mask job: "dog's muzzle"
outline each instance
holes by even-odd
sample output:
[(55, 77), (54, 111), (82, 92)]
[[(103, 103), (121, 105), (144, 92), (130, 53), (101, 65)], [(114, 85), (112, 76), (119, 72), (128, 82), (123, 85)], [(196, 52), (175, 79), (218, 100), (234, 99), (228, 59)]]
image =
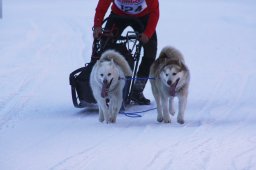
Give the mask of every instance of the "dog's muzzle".
[(178, 79), (173, 83), (172, 84), (169, 80), (167, 83), (169, 86), (169, 92), (170, 96), (173, 96), (174, 98), (175, 94), (177, 85), (180, 79)]
[(108, 84), (108, 82), (105, 78), (103, 81), (101, 93), (101, 97), (104, 98), (108, 96), (109, 89), (113, 79), (113, 77)]

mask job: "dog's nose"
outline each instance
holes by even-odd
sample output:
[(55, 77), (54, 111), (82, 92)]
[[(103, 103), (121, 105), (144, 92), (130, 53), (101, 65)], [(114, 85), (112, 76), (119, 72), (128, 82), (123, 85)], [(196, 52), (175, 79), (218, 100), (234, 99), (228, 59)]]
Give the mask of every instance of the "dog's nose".
[(108, 80), (107, 82), (107, 79), (104, 79), (103, 82), (103, 84), (107, 84)]
[(167, 82), (168, 85), (171, 85), (172, 83), (171, 79), (170, 81), (169, 79)]

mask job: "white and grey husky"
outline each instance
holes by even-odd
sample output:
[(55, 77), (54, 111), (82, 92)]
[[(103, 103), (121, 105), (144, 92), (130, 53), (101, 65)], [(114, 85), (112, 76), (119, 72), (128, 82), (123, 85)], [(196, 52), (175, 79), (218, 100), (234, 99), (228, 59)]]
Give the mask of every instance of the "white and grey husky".
[(155, 77), (155, 80), (150, 80), (151, 84), (152, 91), (157, 105), (157, 121), (161, 122), (170, 123), (171, 121), (170, 114), (174, 116), (175, 112), (174, 105), (173, 101), (175, 96), (177, 96), (179, 101), (178, 100), (179, 109), (178, 113), (177, 122), (184, 125), (184, 114), (187, 102), (188, 90), (189, 89), (190, 73), (188, 68), (185, 64), (184, 59), (181, 53), (176, 49), (172, 47), (168, 46), (163, 48), (160, 54), (158, 59), (151, 65), (150, 72), (150, 77)]
[(94, 64), (90, 77), (90, 84), (94, 97), (97, 102), (99, 109), (99, 121), (101, 122), (106, 121), (106, 123), (115, 123), (117, 115), (120, 110), (122, 104), (123, 98), (123, 89), (125, 85), (125, 80), (120, 77), (131, 76), (132, 72), (129, 65), (123, 56), (119, 53), (113, 50), (107, 50), (102, 54), (100, 59)]

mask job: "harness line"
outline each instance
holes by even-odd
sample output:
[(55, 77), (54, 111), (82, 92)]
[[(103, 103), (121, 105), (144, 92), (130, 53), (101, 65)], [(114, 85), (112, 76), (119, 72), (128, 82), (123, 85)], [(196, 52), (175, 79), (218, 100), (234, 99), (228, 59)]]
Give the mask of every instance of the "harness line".
[(130, 78), (124, 77), (119, 77), (119, 80), (144, 80), (148, 79), (151, 80), (149, 79), (154, 80), (157, 78), (151, 77), (133, 77), (135, 78), (129, 77)]
[(122, 114), (126, 115), (125, 116), (133, 118), (138, 118), (143, 116), (138, 113), (142, 113), (147, 112), (153, 110), (154, 110), (157, 108), (155, 107), (153, 108), (141, 111), (133, 112), (128, 112), (122, 111), (118, 113)]

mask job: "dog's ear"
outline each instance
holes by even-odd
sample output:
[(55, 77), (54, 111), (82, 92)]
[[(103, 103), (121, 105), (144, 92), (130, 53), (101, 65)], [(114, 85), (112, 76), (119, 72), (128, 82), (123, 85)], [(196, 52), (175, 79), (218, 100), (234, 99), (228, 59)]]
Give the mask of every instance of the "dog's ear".
[(161, 52), (159, 58), (163, 58), (164, 59), (168, 58), (167, 54), (165, 52)]
[(96, 65), (99, 66), (100, 66), (100, 63), (102, 63), (98, 60), (97, 59)]
[(180, 60), (178, 60), (178, 63), (181, 68), (182, 66), (182, 61)]
[(110, 63), (112, 65), (114, 65), (114, 61), (113, 58), (111, 58)]
[(183, 60), (178, 60), (179, 65), (181, 69), (182, 70), (186, 69), (186, 68), (183, 62), (181, 61)]

